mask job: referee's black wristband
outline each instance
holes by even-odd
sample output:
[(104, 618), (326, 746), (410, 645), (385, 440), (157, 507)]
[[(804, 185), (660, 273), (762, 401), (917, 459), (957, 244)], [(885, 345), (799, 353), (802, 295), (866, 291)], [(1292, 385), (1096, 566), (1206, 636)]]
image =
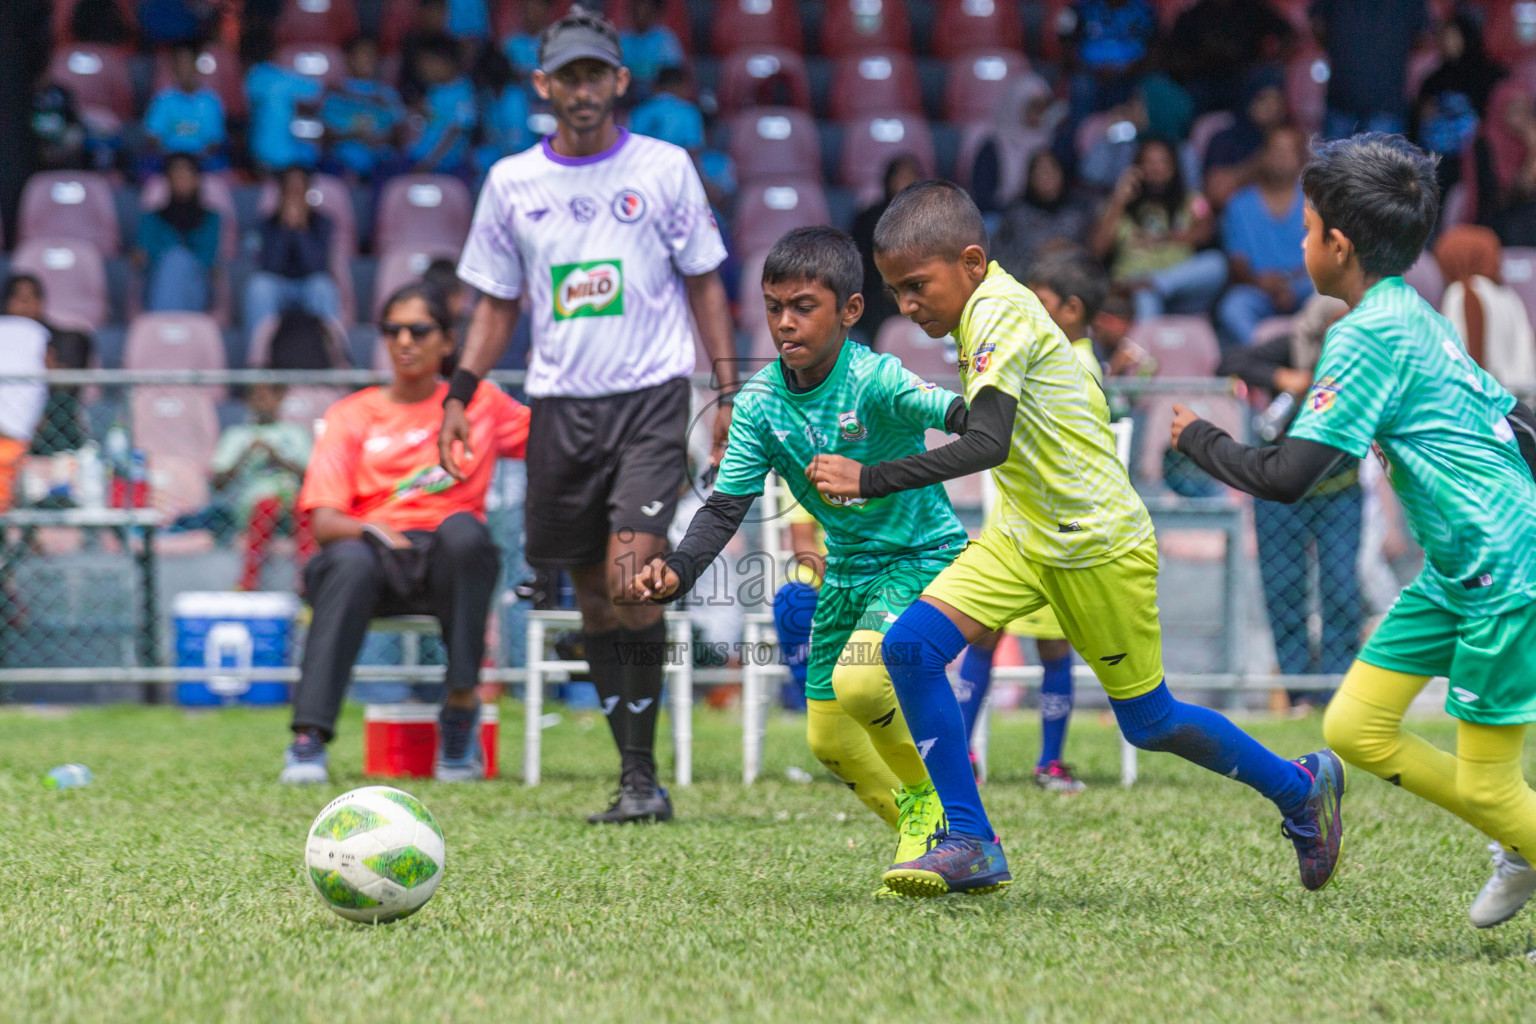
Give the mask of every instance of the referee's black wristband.
[(460, 367), (456, 369), (450, 379), (448, 392), (444, 404), (450, 401), (456, 400), (467, 406), (473, 398), (478, 388), (481, 378), (469, 370)]

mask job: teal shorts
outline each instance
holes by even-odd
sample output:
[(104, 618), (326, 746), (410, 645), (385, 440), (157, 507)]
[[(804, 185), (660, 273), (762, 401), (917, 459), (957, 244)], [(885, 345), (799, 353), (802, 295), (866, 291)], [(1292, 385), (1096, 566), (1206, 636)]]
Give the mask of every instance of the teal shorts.
[[(950, 559), (937, 557), (894, 562), (873, 578), (854, 585), (840, 587), (825, 582), (820, 590), (814, 615), (807, 662), (806, 695), (809, 700), (836, 700), (831, 677), (854, 632), (868, 630), (884, 635), (900, 614), (913, 604), (932, 580), (948, 565)], [(849, 650), (847, 657), (877, 657), (878, 651)]]
[(1445, 676), (1449, 681), (1446, 709), (1450, 715), (1465, 721), (1494, 726), (1536, 722), (1536, 602), (1495, 616), (1465, 617), (1439, 607), (1410, 585), (1401, 595), (1358, 656), (1362, 662), (1390, 671), (1419, 676)]

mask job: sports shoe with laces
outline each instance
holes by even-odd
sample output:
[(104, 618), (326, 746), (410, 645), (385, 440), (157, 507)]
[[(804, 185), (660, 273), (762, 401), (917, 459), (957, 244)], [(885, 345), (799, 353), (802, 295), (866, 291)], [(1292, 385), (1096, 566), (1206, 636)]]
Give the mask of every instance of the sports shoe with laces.
[(942, 804), (930, 779), (915, 787), (904, 786), (892, 791), (898, 811), (898, 845), (892, 864), (902, 864), (915, 860), (928, 851), (930, 836), (946, 827)]
[(1000, 842), (995, 838), (990, 840), (939, 830), (930, 837), (928, 851), (915, 860), (895, 865), (885, 872), (882, 879), (886, 886), (902, 895), (914, 897), (935, 897), (954, 892), (981, 894), (995, 892), (1010, 884), (1012, 880)]
[(294, 785), (327, 784), (329, 780), (328, 767), (328, 756), (325, 744), (318, 734), (306, 731), (298, 733), (284, 755), (284, 764), (280, 776), (280, 783)]
[(1489, 928), (1503, 923), (1517, 914), (1536, 891), (1536, 869), (1520, 854), (1504, 850), (1498, 842), (1491, 842), (1488, 846), (1494, 865), (1494, 873), (1478, 894), (1471, 907), (1469, 916), (1473, 925), (1479, 928)]
[(460, 782), (483, 781), (485, 777), (485, 765), (480, 734), (481, 707), (478, 703), (472, 710), (444, 705), (439, 714), (439, 742), (434, 761), (433, 776), (437, 782)]
[(1281, 831), (1295, 845), (1302, 884), (1310, 891), (1320, 890), (1330, 882), (1340, 859), (1343, 829), (1341, 803), (1345, 788), (1345, 769), (1342, 761), (1328, 748), (1295, 760), (1312, 778), (1312, 786), (1303, 809), (1297, 816), (1283, 818)]
[(667, 790), (656, 782), (653, 769), (634, 768), (625, 771), (619, 788), (613, 796), (610, 806), (604, 811), (592, 814), (586, 820), (591, 824), (619, 824), (641, 821), (665, 822), (672, 818), (673, 811)]
[(1042, 766), (1038, 766), (1034, 769), (1033, 778), (1035, 785), (1045, 791), (1065, 795), (1075, 795), (1087, 789), (1085, 783), (1075, 777), (1071, 766), (1059, 760), (1053, 760)]

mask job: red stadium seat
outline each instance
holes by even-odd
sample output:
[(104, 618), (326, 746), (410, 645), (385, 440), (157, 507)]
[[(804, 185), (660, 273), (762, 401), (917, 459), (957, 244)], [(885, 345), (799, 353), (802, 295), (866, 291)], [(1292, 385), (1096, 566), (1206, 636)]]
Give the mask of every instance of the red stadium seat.
[[(672, 31), (681, 44), (685, 52), (691, 51), (693, 35), (691, 18), (686, 0), (666, 0), (661, 15), (661, 23)], [(604, 7), (606, 15), (621, 33), (630, 31), (632, 25), (631, 0), (608, 0)]]
[(1197, 165), (1203, 169), (1205, 155), (1211, 140), (1218, 134), (1237, 123), (1235, 117), (1230, 111), (1212, 111), (1198, 116), (1191, 126), (1188, 143), (1195, 154)]
[(796, 0), (717, 0), (711, 38), (713, 51), (723, 57), (743, 47), (782, 47), (799, 53), (804, 51), (804, 37)]
[[(219, 44), (211, 44), (198, 55), (197, 64), (204, 85), (214, 91), (224, 105), (226, 115), (230, 117), (244, 117), (247, 107), (242, 75), (237, 56), (226, 47)], [(156, 55), (154, 91), (158, 92), (172, 85), (170, 54), (169, 50), (162, 50)]]
[(460, 254), (460, 245), (403, 242), (393, 247), (382, 250), (383, 254), (379, 261), (374, 283), (374, 307), (371, 314), (376, 318), (382, 315), (384, 302), (397, 289), (420, 278), (430, 264), (436, 259), (449, 259), (456, 263)]
[(337, 46), (326, 44), (290, 44), (279, 49), (275, 61), (278, 65), (289, 67), (305, 76), (321, 80), (327, 88), (338, 87), (346, 75), (345, 55)]
[(719, 100), (722, 114), (729, 115), (747, 107), (785, 105), (811, 111), (811, 89), (805, 61), (800, 55), (784, 48), (759, 46), (736, 50), (722, 61)]
[(941, 0), (935, 30), (934, 51), (937, 56), (954, 59), (974, 50), (999, 48), (1014, 51), (1023, 51), (1022, 25), (1018, 17), (1018, 4), (1004, 0)]
[(106, 257), (117, 255), (121, 248), (121, 237), (111, 186), (103, 175), (93, 172), (56, 171), (36, 173), (28, 179), (23, 191), (18, 218), (18, 239), (23, 242), (40, 237), (67, 238), (90, 242)]
[(737, 251), (746, 252), (767, 252), (783, 234), (798, 227), (828, 224), (831, 218), (826, 198), (819, 184), (813, 180), (782, 180), (775, 182), (760, 181), (744, 187), (738, 200), (734, 221), (734, 237)]
[(1294, 119), (1306, 132), (1315, 132), (1321, 128), (1325, 116), (1327, 83), (1331, 73), (1327, 57), (1320, 49), (1308, 48), (1290, 59), (1285, 74), (1287, 96)]
[(375, 250), (385, 252), (400, 245), (435, 246), (459, 250), (467, 236), (473, 215), (474, 201), (467, 186), (459, 179), (445, 175), (403, 175), (389, 180), (380, 196), (375, 233)]
[[(308, 196), (310, 205), (332, 219), (334, 231), (331, 259), (331, 274), (335, 279), (340, 293), (343, 322), (351, 322), (355, 315), (355, 302), (349, 261), (357, 252), (356, 223), (349, 190), (339, 178), (324, 174), (314, 174)], [(262, 217), (270, 216), (277, 208), (278, 188), (275, 181), (268, 181), (262, 189), (259, 201), (259, 212)]]
[(22, 243), (13, 255), (10, 270), (36, 275), (43, 284), (46, 296), (45, 313), (49, 321), (61, 326), (83, 327), (93, 331), (107, 323), (108, 297), (104, 264), (99, 249), (89, 242), (65, 238), (36, 238)]
[(1219, 342), (1208, 319), (1203, 317), (1167, 315), (1138, 322), (1128, 336), (1157, 360), (1157, 375), (1171, 377), (1208, 377), (1213, 375), (1220, 358)]
[(875, 200), (880, 194), (887, 165), (897, 156), (910, 155), (917, 159), (928, 176), (934, 174), (935, 163), (932, 138), (927, 121), (919, 115), (905, 114), (892, 114), (861, 119), (845, 127), (839, 170), (842, 183), (860, 190), (864, 202)]
[(787, 178), (819, 180), (821, 173), (819, 138), (815, 121), (806, 111), (790, 107), (756, 107), (739, 112), (730, 122), (729, 149), (740, 180), (745, 183), (767, 178)]
[[(175, 312), (171, 313), (144, 313), (135, 318), (129, 328), (123, 355), (123, 368), (131, 370), (198, 370), (215, 371), (227, 369), (227, 362), (219, 327), (212, 317), (202, 313)], [(223, 397), (221, 387), (214, 398)]]
[(82, 113), (89, 111), (105, 111), (120, 123), (130, 121), (134, 115), (134, 99), (129, 52), (124, 48), (87, 44), (76, 44), (56, 50), (49, 70), (48, 79), (69, 89)]
[(877, 49), (882, 49), (911, 54), (912, 50), (911, 28), (905, 4), (899, 0), (830, 0), (824, 6), (824, 13), (820, 31), (821, 52), (830, 57), (840, 57)]
[(878, 326), (873, 346), (876, 351), (896, 356), (909, 371), (923, 378), (952, 378), (957, 374), (958, 351), (954, 340), (950, 337), (932, 339), (919, 327), (904, 317), (892, 316)]
[(1166, 32), (1183, 12), (1196, 4), (1200, 0), (1156, 0), (1156, 5), (1160, 29)]
[(1440, 67), (1443, 61), (1438, 49), (1426, 49), (1417, 51), (1410, 55), (1405, 83), (1405, 97), (1411, 103), (1415, 102), (1424, 81)]
[[(228, 181), (223, 174), (205, 173), (202, 178), (201, 198), (205, 206), (220, 215), (219, 262), (226, 267), (238, 256), (239, 244), (238, 215)], [(152, 210), (163, 206), (169, 197), (169, 187), (163, 175), (155, 175), (146, 180), (139, 197), (140, 210)], [(215, 274), (213, 316), (226, 324), (231, 319), (230, 274)]]
[(980, 49), (951, 60), (948, 69), (945, 96), (945, 118), (949, 121), (963, 124), (992, 121), (1013, 80), (1029, 71), (1029, 62), (1021, 52), (1001, 49)]
[(841, 57), (837, 62), (830, 94), (830, 114), (833, 119), (845, 121), (872, 114), (902, 111), (922, 115), (921, 92), (914, 59), (908, 55), (889, 50), (879, 50)]
[(1077, 17), (1074, 7), (1076, 0), (1043, 0), (1041, 25), (1040, 56), (1050, 62), (1057, 62), (1061, 60), (1069, 44), (1069, 40), (1077, 25)]
[[(1438, 309), (1445, 289), (1445, 282), (1443, 273), (1432, 251), (1426, 250), (1404, 275), (1404, 281), (1413, 288), (1427, 301)], [(1519, 250), (1507, 248), (1504, 252), (1504, 276), (1507, 284), (1510, 276), (1510, 254)]]
[(341, 46), (359, 32), (358, 17), (352, 0), (283, 0), (282, 9), (275, 26), (278, 44), (326, 44)]
[(205, 475), (219, 436), (215, 394), (208, 388), (184, 386), (151, 386), (134, 388), (130, 400), (130, 414), (132, 433), (136, 447), (142, 448), (149, 457), (152, 475), (157, 459), (170, 457), (203, 467)]
[(1528, 2), (1501, 2), (1494, 5), (1489, 15), (1488, 26), (1485, 36), (1487, 48), (1493, 57), (1507, 66), (1512, 66), (1536, 56), (1536, 7)]

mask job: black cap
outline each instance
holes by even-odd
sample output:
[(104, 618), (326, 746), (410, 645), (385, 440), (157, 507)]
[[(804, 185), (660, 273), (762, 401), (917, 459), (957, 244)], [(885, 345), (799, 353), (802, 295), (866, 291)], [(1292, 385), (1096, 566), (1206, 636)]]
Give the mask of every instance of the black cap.
[(542, 47), (540, 57), (540, 70), (551, 73), (568, 64), (581, 59), (595, 59), (615, 67), (622, 66), (623, 62), (621, 50), (615, 38), (591, 25), (579, 23), (557, 25)]

